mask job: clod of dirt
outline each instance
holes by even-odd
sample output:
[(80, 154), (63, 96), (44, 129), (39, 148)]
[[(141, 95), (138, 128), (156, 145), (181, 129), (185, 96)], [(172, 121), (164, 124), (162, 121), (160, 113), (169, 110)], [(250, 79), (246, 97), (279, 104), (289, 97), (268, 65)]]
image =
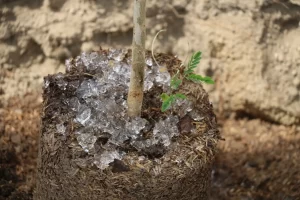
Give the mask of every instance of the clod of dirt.
[[(90, 53), (84, 53), (75, 59), (66, 61), (67, 73), (49, 76), (45, 79), (44, 92), (44, 109), (42, 119), (42, 127), (38, 173), (36, 199), (68, 199), (72, 193), (72, 199), (94, 199), (99, 198), (110, 199), (114, 198), (121, 199), (151, 199), (155, 198), (192, 199), (207, 198), (210, 179), (211, 162), (214, 156), (214, 149), (219, 138), (219, 134), (212, 109), (208, 100), (208, 96), (201, 86), (187, 81), (182, 86), (179, 91), (187, 95), (187, 102), (179, 102), (169, 111), (165, 113), (160, 112), (160, 101), (158, 92), (167, 91), (170, 80), (170, 72), (172, 75), (181, 62), (172, 56), (157, 54), (160, 65), (154, 65), (152, 59), (147, 60), (145, 83), (145, 102), (143, 116), (146, 118), (128, 118), (126, 112), (126, 91), (128, 90), (130, 54), (122, 50), (111, 50)], [(178, 124), (186, 115), (190, 115), (191, 120), (204, 124), (205, 129), (198, 129), (197, 126), (192, 126), (193, 135), (190, 137), (179, 132)], [(154, 104), (146, 104), (152, 101), (146, 98), (155, 96), (151, 99)], [(152, 108), (157, 115), (153, 115), (152, 111), (146, 108)], [(146, 56), (151, 59), (149, 51)], [(166, 70), (159, 70), (160, 66)]]

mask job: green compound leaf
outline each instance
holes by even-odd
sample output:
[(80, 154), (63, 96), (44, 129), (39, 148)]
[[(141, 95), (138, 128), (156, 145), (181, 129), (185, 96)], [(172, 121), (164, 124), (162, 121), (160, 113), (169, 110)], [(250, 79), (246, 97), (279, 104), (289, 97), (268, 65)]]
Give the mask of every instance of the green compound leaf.
[(168, 100), (164, 101), (163, 101), (161, 109), (162, 112), (164, 112), (170, 108), (172, 103), (170, 100), (170, 97)]
[(199, 51), (195, 53), (194, 53), (191, 59), (190, 64), (190, 68), (196, 68), (198, 64), (199, 64), (201, 59), (201, 54), (203, 54)]
[(205, 76), (207, 77), (203, 77), (203, 82), (204, 82), (208, 84), (214, 84), (215, 83), (213, 79), (211, 77)]
[[(196, 83), (200, 83), (203, 82), (209, 84), (214, 84), (214, 82), (211, 77), (203, 77), (194, 73), (194, 70), (200, 62), (202, 53), (199, 51), (193, 54), (187, 66), (184, 71), (184, 75), (183, 78), (185, 78)], [(165, 93), (161, 93), (162, 104), (161, 111), (164, 112), (169, 109), (172, 105), (172, 104), (176, 102), (177, 99), (185, 99), (187, 98), (184, 94), (180, 93), (173, 94), (169, 95)], [(180, 79), (179, 75), (179, 71), (177, 71), (177, 73), (171, 78), (171, 82), (170, 85), (172, 90), (177, 90), (182, 83), (182, 79)]]
[(203, 82), (209, 84), (213, 84), (215, 83), (211, 77), (206, 77), (208, 76), (204, 77), (200, 76), (202, 75), (192, 74), (194, 73), (190, 74), (186, 77), (187, 79), (192, 81), (196, 83), (200, 83)]
[(170, 96), (169, 96), (163, 100), (162, 104), (161, 111), (164, 112), (170, 108), (172, 104), (173, 103), (174, 103), (176, 99), (175, 99), (173, 95), (172, 95)]
[(168, 99), (169, 98), (170, 98), (168, 94), (164, 93), (162, 93), (160, 97), (161, 97), (162, 101), (164, 101)]
[(192, 73), (193, 73), (194, 70), (192, 69), (187, 69), (184, 71), (184, 75), (188, 75)]
[(186, 96), (184, 94), (178, 93), (171, 95), (170, 96), (165, 93), (164, 92), (161, 96), (163, 102), (162, 103), (161, 111), (164, 112), (169, 109), (172, 105), (177, 99), (186, 99)]
[(194, 70), (200, 62), (201, 58), (201, 54), (203, 54), (199, 51), (197, 52), (195, 52), (192, 56), (188, 64), (187, 68), (184, 72), (185, 76), (186, 75), (193, 73)]
[(186, 99), (186, 96), (184, 94), (180, 93), (177, 93), (174, 95), (176, 99)]
[(177, 90), (181, 84), (182, 83), (182, 79), (181, 81), (177, 76), (174, 76), (171, 80), (171, 81), (170, 85), (172, 89)]

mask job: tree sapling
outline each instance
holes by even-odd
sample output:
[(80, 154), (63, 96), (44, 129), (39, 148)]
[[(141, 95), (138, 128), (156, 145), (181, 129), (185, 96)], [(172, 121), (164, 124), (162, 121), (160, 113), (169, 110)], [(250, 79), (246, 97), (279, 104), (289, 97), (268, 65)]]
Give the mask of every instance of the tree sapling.
[(134, 25), (133, 35), (132, 50), (132, 65), (128, 97), (127, 101), (128, 105), (128, 115), (132, 117), (141, 116), (141, 110), (143, 99), (144, 78), (145, 58), (145, 46), (146, 30), (145, 26), (146, 10), (146, 0), (134, 0), (134, 15), (133, 19)]
[(164, 112), (169, 109), (172, 105), (172, 104), (176, 102), (177, 99), (186, 99), (185, 95), (181, 93), (175, 93), (176, 89), (177, 91), (184, 80), (187, 80), (192, 81), (196, 83), (201, 83), (203, 82), (209, 84), (214, 84), (214, 82), (211, 77), (205, 76), (207, 77), (201, 77), (203, 76), (194, 73), (194, 70), (200, 62), (202, 53), (199, 51), (194, 53), (189, 61), (187, 66), (184, 68), (182, 73), (179, 69), (177, 72), (171, 79), (170, 86), (172, 90), (172, 94), (162, 93), (161, 96), (162, 102), (161, 111)]

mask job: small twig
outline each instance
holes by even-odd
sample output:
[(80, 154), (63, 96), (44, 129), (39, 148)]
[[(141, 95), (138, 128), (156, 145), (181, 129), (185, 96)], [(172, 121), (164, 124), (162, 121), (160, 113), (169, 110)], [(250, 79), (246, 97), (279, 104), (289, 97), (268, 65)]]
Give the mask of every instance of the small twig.
[(153, 40), (152, 41), (151, 49), (152, 57), (156, 64), (156, 65), (160, 67), (160, 66), (155, 58), (154, 53), (154, 43), (160, 33), (165, 31), (167, 30), (161, 30), (157, 32)]
[[(152, 41), (151, 50), (152, 57), (158, 67), (161, 67), (158, 63), (154, 55), (154, 42), (155, 42), (157, 38), (160, 33), (165, 31), (167, 31), (163, 29), (163, 30), (158, 31)], [(186, 54), (184, 62), (181, 63), (180, 67), (184, 66), (184, 64), (188, 58), (188, 53), (187, 53), (187, 56)], [(190, 48), (189, 43), (188, 41), (188, 48), (187, 52), (188, 52), (189, 52)]]
[(284, 7), (289, 10), (289, 7), (285, 4), (277, 0), (273, 0), (274, 3), (280, 4)]
[(96, 76), (88, 73), (84, 73), (82, 74), (90, 77), (94, 77)]

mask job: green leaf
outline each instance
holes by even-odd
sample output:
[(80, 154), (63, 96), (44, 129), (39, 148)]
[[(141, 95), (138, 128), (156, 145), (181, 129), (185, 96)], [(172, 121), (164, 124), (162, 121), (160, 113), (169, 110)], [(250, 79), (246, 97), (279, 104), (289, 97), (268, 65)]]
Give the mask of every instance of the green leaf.
[(194, 70), (192, 69), (187, 69), (184, 71), (184, 75), (187, 75), (193, 73)]
[(195, 53), (194, 53), (192, 57), (190, 62), (190, 66), (191, 68), (195, 68), (200, 62), (201, 58), (201, 52), (199, 51)]
[(190, 80), (194, 82), (198, 82), (196, 83), (202, 82), (203, 78), (201, 75), (199, 75), (193, 73), (191, 74), (190, 74), (186, 77), (189, 81)]
[(164, 112), (170, 108), (174, 102), (178, 99), (186, 99), (186, 96), (184, 94), (178, 93), (170, 95), (170, 96), (164, 93), (160, 96), (164, 96), (162, 95), (165, 94), (164, 97), (165, 98), (162, 103), (161, 111)]
[(170, 108), (172, 103), (170, 100), (171, 99), (167, 99), (169, 100), (163, 101), (161, 109), (162, 112), (164, 112)]
[(186, 99), (186, 96), (184, 94), (180, 93), (176, 93), (174, 96), (178, 99)]
[(177, 78), (179, 77), (175, 76), (171, 79), (170, 87), (171, 85), (171, 88), (175, 90), (178, 89), (182, 82), (183, 81)]
[(170, 98), (168, 94), (164, 93), (162, 93), (160, 97), (161, 97), (162, 101), (166, 101), (169, 97)]
[(212, 78), (208, 77), (203, 77), (200, 75), (198, 75), (193, 73), (191, 74), (190, 74), (186, 77), (187, 79), (197, 83), (203, 82), (209, 84), (214, 84), (214, 82)]
[(199, 64), (201, 59), (201, 54), (203, 54), (199, 51), (197, 52), (195, 52), (192, 56), (190, 61), (189, 64), (188, 68), (191, 69), (192, 69), (196, 68), (198, 64)]
[(182, 80), (178, 79), (172, 81), (171, 79), (171, 88), (175, 90), (177, 90), (181, 84), (182, 82)]
[(172, 95), (170, 96), (164, 100), (163, 101), (161, 109), (162, 112), (164, 112), (170, 108), (172, 104), (173, 103), (174, 103), (176, 99), (175, 100), (174, 95)]
[(215, 83), (213, 79), (210, 77), (207, 76), (202, 78), (205, 79), (202, 81), (208, 84), (214, 84)]
[(192, 56), (189, 62), (187, 67), (184, 72), (185, 75), (188, 75), (194, 72), (194, 70), (200, 62), (201, 58), (201, 54), (203, 54), (199, 51), (197, 52), (195, 52)]

